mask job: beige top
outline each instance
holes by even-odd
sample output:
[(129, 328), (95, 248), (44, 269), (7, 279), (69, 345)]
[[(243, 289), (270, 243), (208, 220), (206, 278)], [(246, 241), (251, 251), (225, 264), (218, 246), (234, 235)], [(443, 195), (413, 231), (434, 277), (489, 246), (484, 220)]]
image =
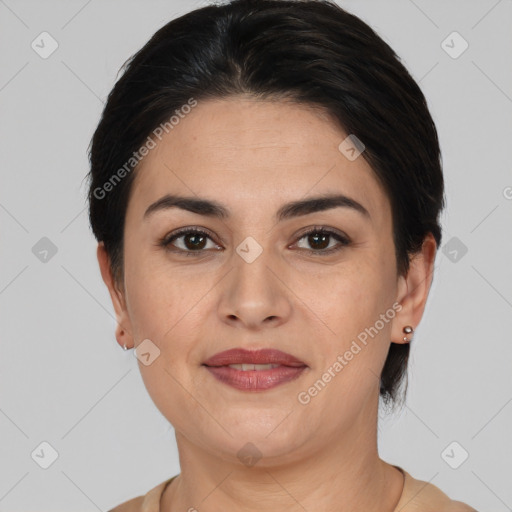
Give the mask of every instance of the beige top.
[[(429, 483), (415, 479), (409, 474), (399, 467), (395, 466), (404, 474), (405, 480), (403, 492), (394, 512), (477, 512), (476, 510), (465, 504), (459, 501), (453, 501), (437, 487)], [(177, 475), (159, 484), (148, 492), (145, 496), (140, 496), (124, 502), (108, 512), (160, 512), (160, 500), (164, 490), (172, 481)]]

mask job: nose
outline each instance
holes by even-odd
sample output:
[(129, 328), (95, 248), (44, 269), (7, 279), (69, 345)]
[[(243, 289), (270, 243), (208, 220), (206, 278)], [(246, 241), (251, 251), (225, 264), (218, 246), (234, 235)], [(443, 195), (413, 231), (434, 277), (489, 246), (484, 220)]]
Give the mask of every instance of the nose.
[(233, 326), (238, 326), (255, 331), (271, 326), (276, 327), (288, 321), (291, 315), (293, 294), (286, 284), (286, 271), (279, 267), (279, 263), (272, 255), (270, 249), (264, 249), (255, 259), (245, 258), (238, 253), (233, 254), (233, 268), (222, 282), (222, 293), (219, 305), (219, 313), (222, 321)]

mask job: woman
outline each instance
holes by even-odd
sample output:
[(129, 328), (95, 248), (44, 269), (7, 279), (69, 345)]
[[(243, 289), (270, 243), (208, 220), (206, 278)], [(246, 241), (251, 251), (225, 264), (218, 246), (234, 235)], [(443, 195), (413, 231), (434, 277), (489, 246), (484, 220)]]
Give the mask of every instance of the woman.
[(98, 243), (98, 261), (117, 316), (116, 338), (121, 347), (135, 349), (144, 383), (156, 406), (175, 429), (181, 473), (115, 508), (116, 512), (308, 510), (313, 511), (474, 511), (441, 491), (378, 457), (377, 420), (379, 397), (386, 403), (398, 402), (403, 393), (410, 343), (423, 313), (432, 280), (434, 259), (441, 240), (439, 215), (445, 203), (437, 132), (422, 93), (391, 48), (362, 21), (329, 1), (235, 0), (228, 4), (198, 9), (166, 24), (127, 64), (125, 72), (112, 91), (92, 141), (90, 153), (90, 221)]

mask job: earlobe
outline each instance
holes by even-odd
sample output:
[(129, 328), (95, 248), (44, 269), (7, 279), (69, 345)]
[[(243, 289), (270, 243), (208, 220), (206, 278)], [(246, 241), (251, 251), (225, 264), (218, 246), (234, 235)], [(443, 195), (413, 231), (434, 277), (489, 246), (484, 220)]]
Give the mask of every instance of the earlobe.
[(407, 276), (401, 276), (399, 279), (397, 301), (401, 304), (402, 308), (394, 320), (392, 330), (392, 342), (399, 344), (409, 343), (412, 339), (411, 335), (421, 321), (426, 304), (432, 281), (437, 245), (432, 234), (430, 232), (424, 239), (421, 251), (414, 255), (411, 259)]
[(106, 250), (103, 242), (99, 242), (97, 249), (97, 258), (102, 278), (108, 289), (112, 302), (116, 316), (117, 325), (115, 333), (116, 338), (119, 345), (126, 349), (134, 347), (133, 338), (131, 334), (131, 327), (128, 314), (126, 307), (126, 302), (123, 293), (118, 287), (112, 274), (112, 270), (109, 256)]
[(130, 348), (134, 348), (132, 341), (131, 343), (132, 338), (131, 334), (127, 333), (120, 323), (117, 323), (115, 334), (116, 339), (118, 344), (126, 351)]

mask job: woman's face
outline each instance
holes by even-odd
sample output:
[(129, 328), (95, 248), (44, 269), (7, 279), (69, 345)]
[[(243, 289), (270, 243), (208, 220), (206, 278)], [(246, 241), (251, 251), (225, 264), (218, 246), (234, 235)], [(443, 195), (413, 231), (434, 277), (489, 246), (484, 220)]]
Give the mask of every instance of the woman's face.
[[(347, 135), (319, 112), (291, 103), (260, 101), (239, 97), (222, 100), (201, 102), (173, 128), (143, 160), (132, 189), (126, 215), (124, 251), (124, 308), (117, 307), (118, 319), (128, 333), (128, 344), (136, 347), (145, 340), (146, 363), (138, 362), (146, 388), (159, 410), (189, 442), (225, 459), (234, 458), (247, 443), (253, 443), (263, 456), (297, 457), (373, 431), (380, 375), (391, 341), (400, 342), (406, 320), (397, 305), (406, 291), (405, 279), (397, 276), (390, 203), (365, 159), (338, 149)], [(292, 377), (270, 388), (242, 389), (221, 380), (203, 363), (216, 354), (232, 348), (280, 350), (303, 362), (302, 370), (287, 370)], [(164, 205), (145, 212), (167, 194), (215, 202), (225, 210), (224, 217)], [(329, 195), (343, 195), (362, 206), (340, 205), (326, 209), (288, 209), (286, 215), (277, 215), (286, 204)], [(223, 369), (240, 377), (243, 386), (269, 381), (236, 369)], [(208, 236), (185, 234), (164, 245), (160, 242), (182, 228), (196, 228), (207, 232)], [(327, 236), (317, 232), (321, 228), (335, 233)]]

